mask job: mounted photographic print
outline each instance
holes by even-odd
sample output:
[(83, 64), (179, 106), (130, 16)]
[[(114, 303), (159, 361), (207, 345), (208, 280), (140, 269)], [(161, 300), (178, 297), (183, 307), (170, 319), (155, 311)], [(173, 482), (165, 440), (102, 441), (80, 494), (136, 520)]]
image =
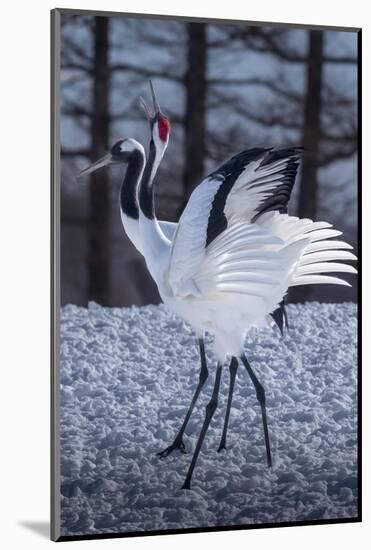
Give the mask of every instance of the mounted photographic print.
[(360, 29), (353, 29), (59, 9), (52, 12), (52, 286), (53, 317), (52, 358), (52, 539), (66, 540), (360, 521), (360, 371), (358, 367), (358, 214), (359, 198)]

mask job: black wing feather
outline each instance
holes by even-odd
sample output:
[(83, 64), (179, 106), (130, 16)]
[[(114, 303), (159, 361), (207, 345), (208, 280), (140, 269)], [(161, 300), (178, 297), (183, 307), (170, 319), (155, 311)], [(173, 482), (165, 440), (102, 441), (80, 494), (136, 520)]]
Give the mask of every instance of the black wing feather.
[[(228, 226), (228, 222), (224, 212), (227, 199), (230, 192), (239, 176), (250, 162), (256, 161), (262, 158), (261, 166), (268, 166), (282, 160), (286, 160), (286, 164), (282, 168), (276, 172), (277, 175), (282, 174), (282, 183), (272, 191), (271, 195), (261, 203), (251, 222), (255, 222), (263, 213), (271, 211), (278, 211), (281, 213), (287, 213), (287, 208), (295, 181), (299, 164), (300, 154), (303, 148), (297, 147), (276, 149), (268, 148), (254, 148), (241, 152), (234, 156), (209, 175), (209, 178), (219, 182), (222, 181), (214, 197), (208, 220), (206, 243), (206, 247), (221, 234)], [(259, 182), (259, 177), (256, 183), (251, 188), (264, 185), (264, 182)]]
[(281, 336), (283, 336), (284, 328), (289, 329), (287, 314), (287, 313), (285, 305), (284, 300), (282, 300), (274, 312), (270, 314), (273, 319), (278, 327), (281, 333)]
[(286, 158), (288, 163), (285, 166), (280, 172), (283, 176), (282, 184), (274, 189), (273, 194), (264, 201), (262, 203), (258, 208), (256, 213), (252, 220), (254, 223), (264, 212), (277, 211), (281, 213), (287, 213), (288, 209), (288, 205), (293, 187), (294, 186), (299, 165), (300, 155), (303, 150), (301, 147), (294, 147), (271, 151), (266, 157), (261, 164), (261, 166), (265, 166)]
[(225, 206), (228, 195), (239, 176), (250, 162), (255, 161), (269, 151), (269, 149), (257, 148), (244, 151), (234, 156), (209, 175), (209, 178), (219, 181), (223, 181), (214, 197), (208, 220), (206, 246), (210, 244), (227, 228), (228, 224), (224, 211)]

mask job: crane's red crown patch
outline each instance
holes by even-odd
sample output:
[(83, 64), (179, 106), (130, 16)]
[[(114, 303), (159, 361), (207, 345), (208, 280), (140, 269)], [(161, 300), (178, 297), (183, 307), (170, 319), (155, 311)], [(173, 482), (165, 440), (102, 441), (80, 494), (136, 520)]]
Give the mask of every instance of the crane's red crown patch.
[(162, 115), (158, 122), (158, 124), (159, 136), (162, 141), (166, 141), (169, 135), (171, 126), (170, 121), (167, 117), (163, 116)]

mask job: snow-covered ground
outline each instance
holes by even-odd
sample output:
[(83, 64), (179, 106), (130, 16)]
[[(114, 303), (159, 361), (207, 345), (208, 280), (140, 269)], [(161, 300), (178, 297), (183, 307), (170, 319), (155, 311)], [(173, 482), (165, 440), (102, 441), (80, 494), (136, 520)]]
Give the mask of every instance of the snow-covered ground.
[(260, 411), (252, 384), (242, 366), (238, 372), (226, 451), (217, 453), (225, 411), (229, 373), (226, 367), (223, 372), (219, 404), (205, 441), (195, 472), (191, 492), (180, 489), (189, 465), (202, 422), (205, 406), (211, 394), (215, 369), (209, 339), (207, 345), (211, 375), (188, 426), (185, 439), (188, 454), (174, 453), (162, 460), (155, 454), (171, 442), (185, 414), (198, 379), (199, 364), (198, 349), (191, 329), (161, 306), (113, 309), (91, 304), (88, 309), (70, 305), (61, 310), (61, 499), (62, 535), (69, 535), (215, 526), (350, 517), (357, 516), (356, 423), (357, 361), (356, 340), (357, 333), (356, 306), (352, 304), (325, 304), (289, 305), (290, 332), (282, 339), (276, 329), (251, 333), (246, 342), (246, 355), (266, 388), (269, 425), (273, 452), (273, 470), (267, 469)]

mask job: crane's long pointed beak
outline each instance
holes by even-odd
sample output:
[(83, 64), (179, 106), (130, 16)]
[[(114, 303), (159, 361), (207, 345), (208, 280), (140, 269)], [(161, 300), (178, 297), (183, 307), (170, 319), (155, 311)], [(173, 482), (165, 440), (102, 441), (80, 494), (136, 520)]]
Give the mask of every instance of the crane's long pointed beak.
[(161, 112), (160, 106), (157, 99), (153, 85), (153, 84), (151, 80), (149, 80), (149, 82), (152, 98), (153, 106), (156, 114)]
[(112, 163), (111, 155), (107, 154), (98, 160), (88, 167), (84, 169), (78, 174), (78, 178), (79, 178), (85, 175), (90, 174), (103, 167), (108, 165)]
[(161, 114), (161, 109), (156, 96), (153, 85), (151, 80), (149, 80), (149, 82), (151, 93), (153, 106), (149, 107), (143, 97), (139, 97), (139, 104), (140, 106), (143, 110), (146, 115), (146, 116), (150, 123), (154, 121), (155, 120), (157, 116)]
[(154, 118), (154, 114), (149, 107), (142, 96), (140, 96), (139, 99), (139, 105), (142, 109), (144, 112), (146, 116), (149, 121)]

